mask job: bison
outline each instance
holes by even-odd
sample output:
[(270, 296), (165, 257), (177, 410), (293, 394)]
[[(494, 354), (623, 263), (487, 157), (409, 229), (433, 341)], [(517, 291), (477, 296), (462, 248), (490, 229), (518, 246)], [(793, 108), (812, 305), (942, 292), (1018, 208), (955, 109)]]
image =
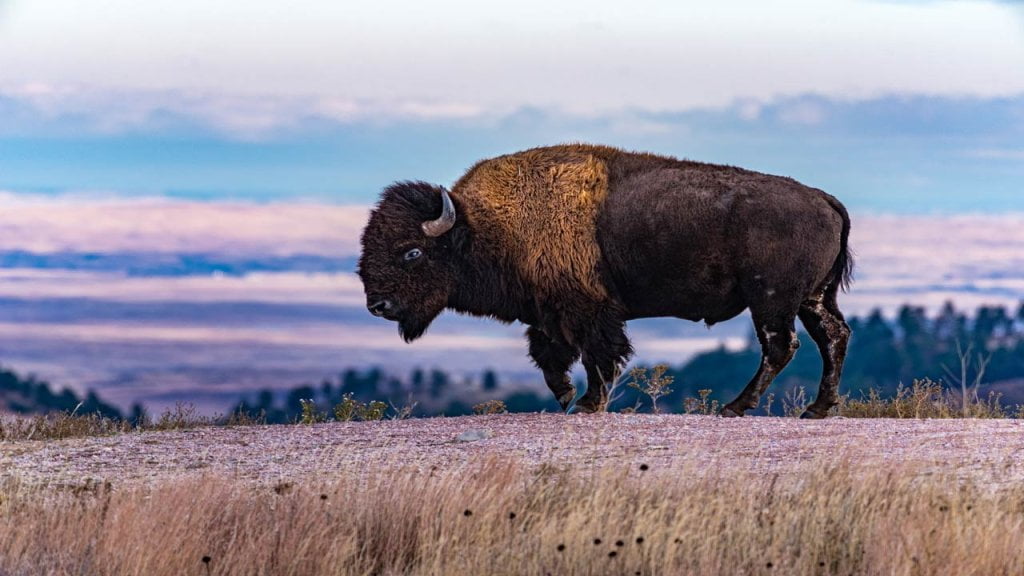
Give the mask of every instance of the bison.
[(835, 404), (850, 331), (837, 304), (837, 292), (850, 284), (853, 262), (848, 245), (850, 219), (843, 205), (833, 196), (790, 179), (732, 167), (583, 144), (535, 148), (478, 162), (449, 189), (420, 181), (401, 181), (385, 188), (362, 234), (358, 273), (364, 285), (370, 313), (398, 323), (399, 333), (408, 343), (420, 337), (443, 309), (526, 325), (529, 354), (564, 410), (577, 396), (568, 372), (581, 359), (587, 375), (586, 391), (575, 403), (581, 411), (597, 411), (607, 400), (606, 384), (615, 378), (633, 352), (624, 323), (637, 318), (672, 317), (712, 324), (730, 319), (749, 309), (763, 354), (759, 369), (740, 395), (721, 410), (722, 416), (739, 416), (756, 407), (762, 394), (800, 346), (794, 326), (798, 316), (819, 349), (824, 364), (818, 395), (802, 416), (822, 419)]

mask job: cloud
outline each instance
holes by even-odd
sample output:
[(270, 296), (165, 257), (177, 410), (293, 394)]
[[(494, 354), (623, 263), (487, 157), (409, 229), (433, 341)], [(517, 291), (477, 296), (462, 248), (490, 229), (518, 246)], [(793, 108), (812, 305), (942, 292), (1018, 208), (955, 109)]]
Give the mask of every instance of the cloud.
[(213, 275), (177, 277), (127, 277), (122, 274), (23, 269), (0, 269), (0, 298), (29, 299), (69, 299), (120, 302), (165, 302), (222, 303), (255, 302), (299, 305), (300, 304), (355, 307), (362, 309), (366, 302), (361, 281), (352, 273), (316, 274), (283, 272), (275, 273), (252, 273), (239, 277)]
[[(361, 327), (357, 332), (336, 322), (304, 326), (302, 330), (269, 330), (263, 327), (174, 326), (117, 324), (44, 324), (0, 322), (0, 341), (11, 338), (57, 340), (68, 342), (149, 343), (157, 342), (165, 344), (202, 342), (211, 345), (236, 344), (255, 344), (297, 347), (328, 347), (340, 350), (393, 350), (400, 342), (393, 326)], [(424, 338), (417, 345), (421, 351), (441, 352), (454, 349), (470, 351), (501, 349), (507, 353), (521, 354), (525, 343), (520, 336), (490, 337), (479, 334), (431, 334), (430, 339)]]
[(81, 85), (62, 85), (33, 82), (21, 84), (0, 84), (0, 109), (7, 117), (0, 133), (74, 133), (83, 129), (102, 135), (129, 133), (159, 133), (201, 130), (243, 140), (260, 140), (297, 131), (312, 130), (324, 123), (343, 125), (359, 122), (419, 122), (472, 119), (483, 116), (485, 111), (479, 106), (453, 101), (402, 99), (369, 100), (329, 96), (215, 93), (183, 90), (132, 90), (102, 89)]
[[(358, 238), (367, 217), (368, 207), (305, 203), (190, 202), (181, 200), (18, 196), (0, 196), (4, 209), (0, 214), (0, 251), (99, 253), (134, 253), (159, 259), (161, 254), (226, 254), (250, 258), (271, 254), (299, 254), (336, 258), (357, 257), (359, 250)], [(1008, 304), (1024, 296), (1024, 212), (995, 215), (910, 216), (854, 214), (851, 244), (857, 254), (857, 280), (853, 291), (843, 299), (854, 312), (862, 313), (877, 305), (892, 309), (907, 300), (937, 306), (947, 298), (973, 305), (982, 302)], [(122, 301), (269, 302), (299, 302), (362, 308), (364, 301), (361, 283), (354, 274), (343, 272), (260, 271), (232, 276), (211, 275), (203, 268), (198, 275), (129, 277), (115, 270), (97, 271), (0, 269), (0, 297), (105, 299)]]
[[(482, 3), (448, 0), (429, 4), (390, 0), (379, 3), (310, 2), (300, 11), (281, 11), (279, 3), (266, 1), (224, 1), (214, 8), (195, 0), (152, 0), (143, 7), (127, 0), (110, 0), (100, 4), (55, 0), (14, 3), (0, 45), (0, 78), (8, 82), (94, 87), (127, 93), (165, 90), (208, 95), (312, 95), (315, 101), (383, 102), (414, 115), (496, 114), (532, 105), (587, 114), (634, 108), (652, 111), (724, 106), (738, 99), (768, 99), (814, 91), (836, 98), (910, 92), (937, 95), (1006, 96), (1024, 91), (1024, 78), (1019, 74), (1024, 56), (1024, 39), (1007, 3), (953, 2), (922, 4), (796, 0), (769, 3), (737, 0), (714, 3), (640, 3), (524, 0), (503, 8), (499, 15)], [(243, 127), (264, 127), (265, 119), (257, 108), (237, 118)]]
[(365, 206), (343, 206), (296, 202), (263, 204), (244, 202), (193, 202), (163, 198), (130, 199), (89, 195), (40, 196), (0, 192), (0, 202), (4, 207), (0, 217), (5, 234), (0, 235), (0, 251), (24, 251), (40, 253), (93, 251), (98, 252), (149, 252), (275, 255), (314, 254), (338, 257), (355, 255), (358, 250), (358, 232), (366, 222), (369, 209)]
[(488, 107), (463, 100), (418, 100), (406, 98), (360, 99), (328, 96), (212, 93), (176, 90), (112, 90), (70, 85), (0, 83), (0, 112), (4, 117), (0, 137), (58, 138), (62, 140), (123, 135), (166, 138), (203, 138), (211, 140), (273, 143), (345, 138), (397, 129), (412, 134), (431, 130), (457, 137), (474, 132), (519, 130), (603, 133), (607, 136), (665, 137), (684, 138), (703, 126), (763, 136), (759, 131), (772, 126), (844, 137), (879, 136), (1020, 136), (1024, 131), (1024, 85), (1017, 95), (998, 97), (937, 96), (918, 93), (859, 94), (835, 96), (813, 91), (759, 98), (742, 97), (716, 106), (682, 105), (663, 107), (626, 106), (599, 110), (559, 106)]
[[(785, 105), (780, 108), (778, 112), (779, 119), (785, 123), (806, 126), (816, 126), (822, 123), (826, 117), (826, 112), (824, 107), (819, 103), (812, 100), (799, 100)], [(741, 108), (740, 111), (741, 116), (746, 116), (748, 112), (749, 108)]]

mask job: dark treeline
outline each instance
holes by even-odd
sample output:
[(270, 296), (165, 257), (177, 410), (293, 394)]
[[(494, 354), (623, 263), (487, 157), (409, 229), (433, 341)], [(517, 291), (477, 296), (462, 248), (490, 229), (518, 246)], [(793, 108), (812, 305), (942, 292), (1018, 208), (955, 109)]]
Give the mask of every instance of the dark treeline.
[[(878, 309), (865, 316), (848, 319), (853, 332), (840, 391), (857, 398), (872, 388), (884, 397), (891, 396), (901, 384), (908, 385), (916, 379), (929, 378), (959, 389), (961, 377), (961, 354), (967, 364), (967, 383), (971, 385), (979, 375), (979, 362), (984, 364), (979, 394), (983, 399), (991, 392), (999, 393), (1007, 403), (1024, 403), (1024, 305), (1013, 311), (997, 306), (979, 308), (972, 317), (956, 309), (948, 302), (936, 316), (929, 316), (922, 307), (903, 306), (894, 319), (886, 319)], [(730, 351), (723, 348), (699, 355), (683, 366), (670, 371), (676, 380), (666, 405), (678, 407), (683, 398), (696, 396), (701, 389), (713, 389), (712, 398), (727, 402), (736, 396), (756, 369), (760, 359), (759, 346), (752, 338), (742, 350)], [(800, 332), (801, 347), (791, 363), (768, 391), (778, 397), (799, 386), (805, 387), (811, 399), (816, 390), (822, 364), (816, 347), (805, 332)]]
[(82, 398), (66, 387), (56, 394), (48, 382), (39, 380), (32, 376), (22, 377), (8, 369), (0, 368), (0, 410), (21, 414), (77, 411), (83, 414), (100, 414), (109, 418), (119, 419), (123, 416), (116, 407), (104, 402), (92, 391), (87, 392), (86, 397)]
[(389, 414), (408, 409), (408, 416), (459, 415), (471, 414), (475, 403), (491, 399), (502, 399), (510, 411), (522, 412), (560, 409), (554, 400), (533, 392), (511, 391), (501, 388), (497, 374), (492, 370), (485, 370), (479, 377), (457, 381), (445, 371), (416, 369), (405, 380), (388, 374), (378, 367), (364, 370), (347, 369), (335, 381), (325, 380), (318, 385), (304, 385), (291, 389), (282, 397), (270, 390), (262, 390), (253, 397), (242, 401), (232, 410), (233, 414), (245, 414), (255, 419), (264, 419), (270, 423), (294, 422), (300, 415), (302, 401), (313, 400), (321, 410), (328, 411), (347, 397), (363, 403), (382, 401), (388, 404)]
[[(961, 373), (961, 354), (968, 360), (968, 384), (978, 376), (979, 360), (985, 363), (983, 382), (978, 392), (984, 399), (990, 391), (999, 393), (1005, 402), (1024, 404), (1024, 305), (1013, 311), (997, 306), (980, 308), (971, 317), (948, 303), (936, 316), (928, 316), (923, 307), (903, 306), (894, 319), (886, 319), (879, 309), (866, 316), (848, 319), (853, 331), (841, 392), (858, 398), (872, 388), (884, 397), (893, 395), (900, 384), (909, 385), (916, 379), (927, 378), (959, 388)], [(491, 370), (484, 373), (480, 378), (456, 384), (444, 372), (416, 370), (406, 381), (376, 368), (364, 371), (348, 370), (337, 381), (295, 388), (282, 400), (269, 391), (262, 392), (254, 399), (242, 403), (236, 408), (254, 415), (264, 412), (270, 422), (294, 421), (300, 410), (300, 400), (313, 400), (327, 409), (348, 394), (363, 402), (382, 399), (397, 409), (418, 402), (414, 415), (458, 415), (471, 413), (473, 404), (490, 399), (503, 399), (511, 412), (559, 409), (545, 389), (528, 392), (506, 390)], [(659, 401), (659, 407), (667, 411), (681, 411), (684, 399), (698, 397), (701, 390), (712, 390), (710, 398), (725, 403), (736, 396), (754, 373), (760, 360), (759, 345), (752, 335), (740, 351), (722, 348), (697, 355), (683, 366), (671, 367), (667, 374), (673, 377), (672, 392)], [(822, 364), (816, 347), (807, 334), (800, 331), (801, 346), (794, 359), (768, 392), (780, 399), (802, 386), (810, 399), (814, 397)], [(635, 389), (622, 385), (616, 388), (614, 409), (634, 408), (650, 409), (646, 399)]]
[[(909, 385), (916, 379), (929, 378), (959, 390), (962, 354), (968, 358), (967, 382), (977, 379), (980, 361), (985, 364), (978, 395), (985, 399), (990, 392), (999, 394), (1006, 405), (1024, 404), (1024, 304), (1014, 311), (999, 306), (981, 307), (970, 316), (948, 304), (936, 315), (928, 316), (922, 307), (904, 306), (894, 318), (886, 318), (877, 310), (864, 317), (848, 319), (853, 331), (841, 391), (857, 398), (872, 388), (885, 396), (892, 395), (900, 384)], [(537, 374), (535, 387), (503, 384), (491, 369), (474, 376), (457, 378), (440, 370), (416, 370), (402, 378), (376, 368), (361, 370), (351, 369), (316, 385), (300, 385), (282, 394), (267, 389), (247, 397), (232, 409), (274, 423), (295, 422), (301, 411), (301, 400), (313, 400), (325, 412), (348, 396), (360, 402), (385, 401), (392, 413), (408, 408), (411, 416), (472, 414), (474, 405), (489, 400), (503, 400), (510, 412), (559, 410)], [(741, 350), (721, 348), (694, 356), (687, 364), (670, 368), (667, 374), (673, 378), (672, 392), (658, 401), (662, 411), (681, 411), (685, 399), (699, 396), (701, 390), (712, 390), (710, 398), (724, 403), (736, 396), (754, 372), (760, 360), (759, 346), (752, 335)], [(24, 414), (71, 411), (135, 420), (144, 412), (138, 405), (126, 416), (91, 391), (83, 398), (66, 388), (57, 393), (49, 383), (0, 368), (0, 410)], [(800, 332), (801, 346), (794, 359), (768, 392), (779, 399), (802, 386), (813, 399), (822, 365), (816, 348), (805, 332)], [(615, 390), (613, 410), (629, 408), (650, 409), (645, 396), (623, 384)]]

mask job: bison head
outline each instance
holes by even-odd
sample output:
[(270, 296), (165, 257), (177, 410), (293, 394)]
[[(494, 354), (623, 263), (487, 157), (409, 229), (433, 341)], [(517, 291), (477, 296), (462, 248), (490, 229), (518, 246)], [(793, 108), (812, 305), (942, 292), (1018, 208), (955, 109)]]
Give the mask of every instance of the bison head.
[(462, 230), (454, 230), (456, 223), (455, 207), (445, 188), (421, 182), (405, 182), (392, 185), (385, 189), (379, 203), (372, 212), (361, 238), (362, 252), (358, 267), (358, 273), (364, 285), (369, 311), (374, 315), (398, 322), (400, 334), (408, 343), (420, 337), (447, 305), (449, 297), (456, 285), (456, 270), (452, 255)]

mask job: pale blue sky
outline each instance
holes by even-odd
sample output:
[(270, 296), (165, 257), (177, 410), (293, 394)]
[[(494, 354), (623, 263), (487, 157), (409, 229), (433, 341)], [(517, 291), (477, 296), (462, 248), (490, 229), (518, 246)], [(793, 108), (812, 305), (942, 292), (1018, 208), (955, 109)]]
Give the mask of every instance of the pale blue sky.
[(0, 190), (49, 193), (84, 190), (134, 195), (167, 194), (208, 199), (306, 197), (367, 204), (389, 180), (421, 178), (447, 183), (478, 158), (530, 146), (573, 140), (590, 140), (786, 174), (836, 193), (855, 209), (899, 212), (1024, 210), (1019, 187), (1024, 175), (1024, 13), (1019, 2), (811, 0), (688, 2), (521, 1), (509, 5), (453, 0), (434, 2), (270, 2), (0, 0)]

